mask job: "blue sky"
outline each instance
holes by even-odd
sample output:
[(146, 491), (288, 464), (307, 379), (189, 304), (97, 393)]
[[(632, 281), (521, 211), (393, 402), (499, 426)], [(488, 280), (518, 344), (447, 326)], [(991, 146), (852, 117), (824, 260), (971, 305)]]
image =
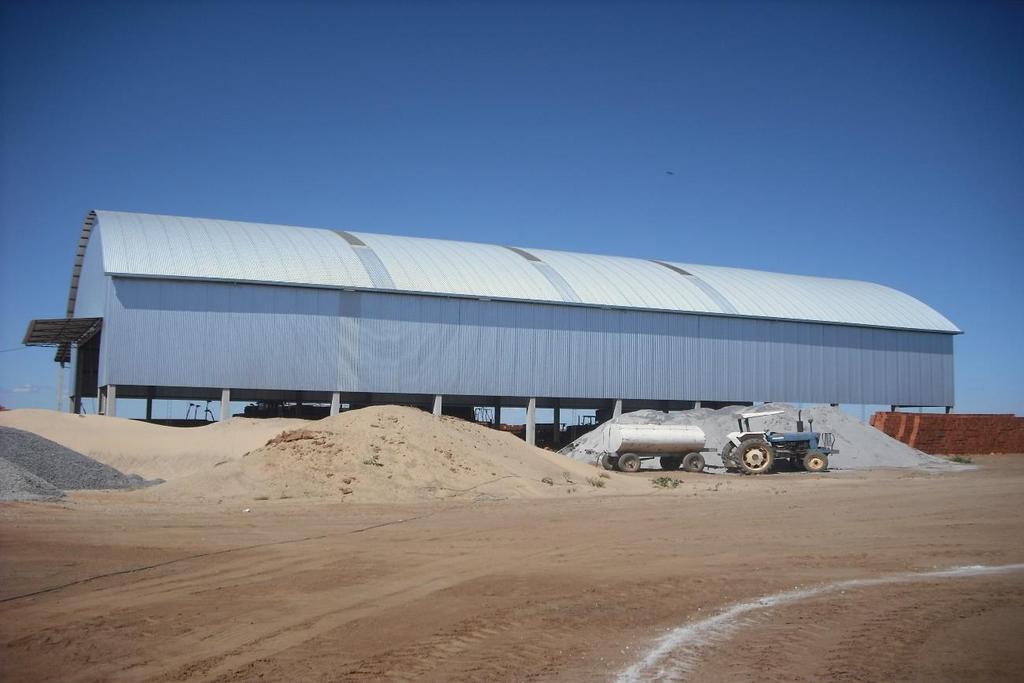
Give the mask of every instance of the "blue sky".
[(66, 3), (0, 2), (0, 404), (52, 407), (57, 367), (49, 349), (17, 350), (29, 318), (62, 316), (77, 235), (87, 210), (97, 208), (334, 227), (708, 263), (869, 280), (901, 289), (937, 308), (967, 332), (955, 341), (958, 410), (1024, 413), (1024, 276), (1024, 4), (973, 2), (600, 3), (230, 2)]

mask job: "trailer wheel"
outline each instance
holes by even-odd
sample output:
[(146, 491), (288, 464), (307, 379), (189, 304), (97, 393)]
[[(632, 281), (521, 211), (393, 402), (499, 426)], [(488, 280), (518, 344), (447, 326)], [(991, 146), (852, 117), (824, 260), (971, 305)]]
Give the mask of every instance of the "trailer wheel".
[(620, 471), (630, 473), (636, 473), (640, 468), (641, 462), (639, 457), (635, 454), (631, 453), (627, 453), (619, 456), (617, 466)]
[(732, 471), (738, 468), (737, 464), (733, 461), (732, 456), (735, 446), (731, 441), (726, 441), (720, 452), (720, 458), (721, 456), (723, 466), (728, 470)]
[(761, 439), (751, 439), (742, 442), (737, 449), (737, 457), (741, 471), (745, 474), (762, 474), (772, 471), (775, 455), (774, 448), (768, 443)]
[(666, 471), (677, 470), (683, 465), (684, 459), (679, 456), (663, 456), (659, 458), (659, 462), (661, 469)]
[(702, 472), (705, 465), (705, 461), (702, 455), (695, 452), (687, 454), (683, 459), (682, 464), (683, 469), (688, 472), (697, 473)]
[(598, 461), (601, 468), (605, 470), (609, 470), (614, 469), (614, 465), (611, 461), (611, 456), (606, 453), (601, 455)]
[(805, 455), (803, 459), (803, 466), (806, 471), (811, 472), (821, 472), (827, 470), (828, 466), (828, 460), (826, 455), (812, 452)]

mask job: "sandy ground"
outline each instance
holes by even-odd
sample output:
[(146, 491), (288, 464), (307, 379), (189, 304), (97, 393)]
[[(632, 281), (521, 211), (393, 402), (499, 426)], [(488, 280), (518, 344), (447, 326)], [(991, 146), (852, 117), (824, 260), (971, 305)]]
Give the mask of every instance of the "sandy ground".
[[(447, 501), (384, 506), (322, 501), (272, 500), (233, 505), (147, 501), (126, 493), (78, 493), (59, 503), (0, 504), (0, 678), (7, 680), (295, 681), (304, 680), (612, 680), (643, 657), (655, 640), (679, 626), (765, 594), (841, 580), (966, 565), (1024, 563), (1024, 457), (978, 458), (979, 470), (946, 474), (882, 471), (737, 477), (679, 474), (680, 487), (647, 495), (613, 495), (481, 502)], [(851, 589), (760, 611), (687, 652), (671, 654), (686, 664), (670, 670), (679, 679), (708, 681), (873, 680), (969, 681), (1020, 680), (1024, 674), (1024, 572)]]
[(42, 410), (19, 410), (0, 413), (0, 425), (33, 432), (124, 472), (167, 482), (129, 494), (140, 501), (183, 503), (239, 503), (268, 500), (305, 499), (331, 499), (365, 503), (405, 503), (443, 499), (484, 500), (586, 496), (646, 492), (651, 486), (621, 473), (602, 473), (593, 467), (527, 444), (513, 435), (451, 417), (436, 417), (419, 409), (396, 406), (374, 406), (315, 421), (287, 419), (260, 420), (240, 418), (196, 428), (171, 428), (119, 418), (71, 415)]
[(93, 415), (78, 415), (38, 409), (21, 409), (0, 412), (0, 426), (12, 427), (37, 434), (95, 459), (128, 474), (137, 474), (147, 479), (159, 478), (171, 481), (205, 471), (217, 463), (239, 460), (245, 453), (261, 447), (269, 440), (284, 430), (305, 427), (312, 423), (304, 420), (279, 418), (267, 419), (232, 418), (229, 422), (191, 428), (168, 427), (123, 418)]

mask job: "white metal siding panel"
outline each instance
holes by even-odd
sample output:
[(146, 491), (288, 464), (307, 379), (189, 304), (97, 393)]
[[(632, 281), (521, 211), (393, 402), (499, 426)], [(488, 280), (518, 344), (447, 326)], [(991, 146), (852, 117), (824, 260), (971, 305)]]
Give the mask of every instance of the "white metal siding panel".
[(943, 367), (943, 384), (945, 391), (945, 399), (942, 405), (949, 406), (954, 406), (955, 378), (954, 373), (953, 350), (954, 340), (951, 338), (936, 340), (939, 344), (949, 348), (941, 353), (941, 359)]
[(101, 330), (97, 375), (97, 387), (108, 385), (108, 375), (110, 348), (114, 346), (113, 341), (117, 340), (116, 331), (116, 326), (111, 326), (108, 313), (111, 309), (115, 299), (115, 294), (113, 290), (113, 284), (110, 278), (106, 278), (107, 282), (104, 293), (104, 321)]
[(952, 337), (941, 334), (764, 320), (407, 295), (240, 284), (113, 278), (103, 332), (102, 383), (259, 389), (610, 399), (762, 401), (928, 405), (952, 405)]
[(363, 319), (362, 306), (362, 298), (352, 293), (345, 292), (338, 297), (339, 313), (339, 336), (337, 340), (338, 368), (337, 384), (335, 390), (342, 391), (357, 391), (359, 386), (358, 379), (359, 368), (361, 323)]
[[(601, 374), (602, 386), (602, 395), (607, 396), (614, 392), (621, 393), (624, 397), (632, 397), (636, 395), (636, 387), (633, 381), (636, 377), (634, 364), (630, 363), (626, 353), (623, 349), (623, 325), (624, 311), (617, 311), (614, 315), (608, 316), (605, 328), (591, 341), (602, 358), (602, 362), (598, 369)], [(650, 395), (657, 396), (656, 392), (652, 390)]]
[(114, 278), (110, 306), (104, 323), (103, 341), (107, 346), (105, 382), (119, 384), (234, 388), (332, 390), (338, 386), (338, 340), (340, 336), (337, 299), (342, 292), (322, 292), (310, 289)]
[(499, 369), (497, 352), (499, 336), (501, 332), (499, 323), (500, 307), (484, 302), (468, 299), (458, 300), (458, 317), (460, 325), (473, 331), (469, 334), (456, 334), (453, 339), (452, 354), (453, 362), (458, 372), (458, 378), (454, 385), (457, 393), (468, 394), (473, 388), (495, 383)]

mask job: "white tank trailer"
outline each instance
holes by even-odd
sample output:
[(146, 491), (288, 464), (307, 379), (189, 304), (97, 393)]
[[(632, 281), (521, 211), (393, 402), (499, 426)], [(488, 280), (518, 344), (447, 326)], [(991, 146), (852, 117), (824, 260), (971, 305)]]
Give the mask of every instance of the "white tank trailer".
[(658, 458), (662, 470), (677, 470), (681, 468), (691, 472), (700, 472), (704, 470), (705, 434), (699, 427), (674, 425), (611, 424), (607, 433), (607, 452), (601, 459), (601, 465), (606, 469), (617, 469), (624, 472), (637, 472), (643, 460)]

